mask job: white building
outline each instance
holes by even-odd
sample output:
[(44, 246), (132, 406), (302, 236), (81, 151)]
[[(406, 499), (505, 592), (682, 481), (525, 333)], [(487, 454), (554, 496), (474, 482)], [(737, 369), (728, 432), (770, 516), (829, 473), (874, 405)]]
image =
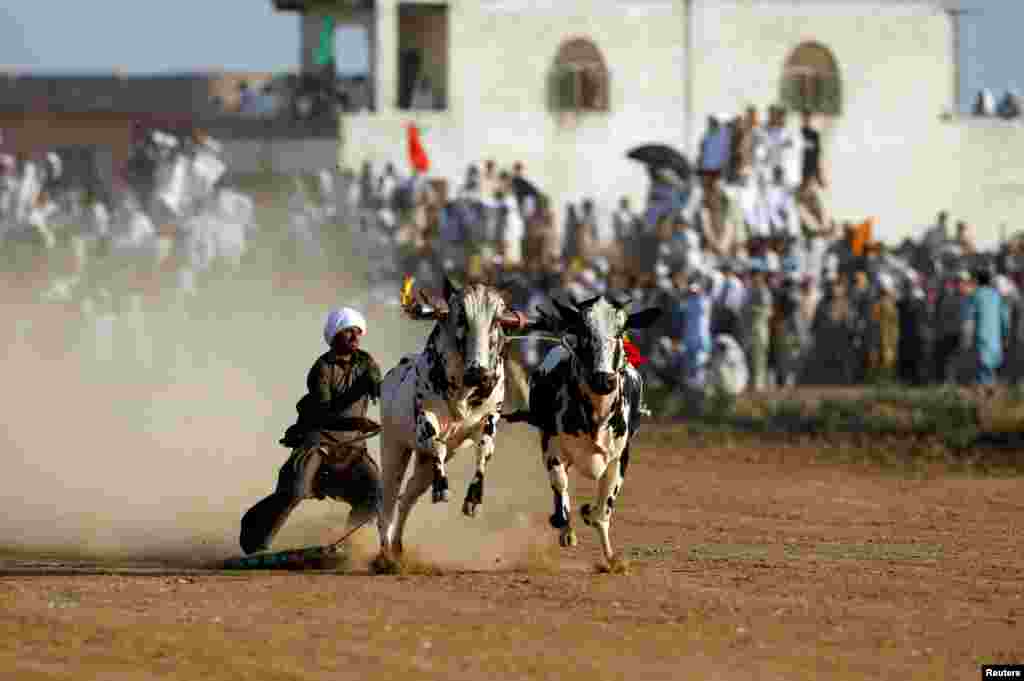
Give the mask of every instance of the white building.
[[(275, 0), (279, 9), (299, 10), (303, 66), (310, 68), (323, 14), (331, 13), (339, 23), (366, 26), (370, 39), (375, 111), (343, 115), (340, 161), (354, 167), (364, 160), (407, 167), (405, 124), (418, 123), (433, 166), (430, 174), (460, 180), (468, 163), (494, 158), (503, 168), (522, 160), (529, 176), (554, 198), (561, 213), (565, 202), (592, 196), (606, 215), (623, 194), (641, 205), (647, 181), (642, 167), (624, 157), (629, 148), (647, 142), (668, 142), (693, 156), (709, 113), (740, 113), (750, 104), (763, 111), (769, 104), (810, 105), (819, 111), (833, 211), (840, 220), (878, 216), (878, 236), (891, 243), (919, 232), (943, 208), (972, 224), (983, 247), (998, 238), (1001, 223), (1017, 229), (1017, 206), (1024, 193), (1024, 128), (1018, 122), (960, 117), (956, 112), (955, 23), (943, 0), (450, 0), (446, 3), (387, 0)], [(432, 110), (410, 108), (410, 89), (424, 74), (429, 78), (438, 105)]]

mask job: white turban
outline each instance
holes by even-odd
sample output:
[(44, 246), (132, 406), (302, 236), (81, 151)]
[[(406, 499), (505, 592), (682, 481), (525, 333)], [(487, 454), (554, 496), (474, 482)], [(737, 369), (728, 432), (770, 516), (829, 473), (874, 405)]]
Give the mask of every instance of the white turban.
[(333, 310), (328, 314), (324, 329), (324, 340), (330, 346), (334, 337), (338, 332), (346, 328), (353, 327), (359, 328), (365, 334), (367, 327), (366, 321), (361, 313), (352, 308), (345, 307)]

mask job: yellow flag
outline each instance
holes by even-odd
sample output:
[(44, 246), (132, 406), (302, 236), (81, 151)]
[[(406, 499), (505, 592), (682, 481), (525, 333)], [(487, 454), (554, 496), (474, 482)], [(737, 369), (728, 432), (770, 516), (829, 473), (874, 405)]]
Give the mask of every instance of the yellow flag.
[(414, 281), (414, 277), (407, 275), (404, 279), (400, 295), (400, 300), (403, 307), (409, 306), (412, 302), (412, 289)]

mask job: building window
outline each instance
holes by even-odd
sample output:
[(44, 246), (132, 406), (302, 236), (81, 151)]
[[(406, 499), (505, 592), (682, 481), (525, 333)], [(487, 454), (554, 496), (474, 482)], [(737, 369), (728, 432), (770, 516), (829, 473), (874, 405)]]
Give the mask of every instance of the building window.
[(783, 75), (781, 99), (785, 106), (792, 110), (806, 111), (831, 116), (839, 116), (842, 110), (841, 81), (837, 64), (831, 52), (825, 46), (815, 43), (804, 43), (795, 49), (786, 61)]
[(577, 38), (564, 42), (557, 53), (550, 77), (549, 86), (549, 97), (551, 109), (557, 112), (569, 111), (582, 112), (607, 112), (609, 108), (609, 74), (604, 60), (598, 48), (589, 39)]
[(401, 3), (399, 9), (398, 108), (406, 110), (443, 110), (447, 109), (449, 64), (448, 35), (449, 18), (447, 5), (439, 4)]

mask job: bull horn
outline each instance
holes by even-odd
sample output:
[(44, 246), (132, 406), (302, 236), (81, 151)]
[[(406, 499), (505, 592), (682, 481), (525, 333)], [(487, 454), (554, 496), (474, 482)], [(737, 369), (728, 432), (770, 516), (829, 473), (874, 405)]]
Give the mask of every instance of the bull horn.
[(532, 322), (524, 313), (517, 311), (509, 311), (499, 316), (499, 322), (503, 328), (510, 330), (521, 330)]
[(621, 310), (629, 306), (632, 302), (632, 298), (629, 296), (621, 296), (619, 297), (609, 297), (609, 299), (615, 307)]
[(552, 298), (552, 302), (563, 321), (571, 324), (579, 321), (580, 315), (578, 311), (575, 307), (575, 301), (573, 301), (574, 307), (568, 307), (562, 304), (556, 299)]

